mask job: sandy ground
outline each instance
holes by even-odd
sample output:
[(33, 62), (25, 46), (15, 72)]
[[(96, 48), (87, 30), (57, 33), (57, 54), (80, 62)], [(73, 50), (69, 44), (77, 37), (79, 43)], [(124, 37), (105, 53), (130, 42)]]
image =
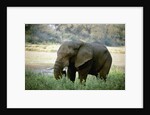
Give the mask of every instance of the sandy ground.
[[(31, 70), (36, 72), (40, 72), (49, 74), (53, 74), (53, 69), (49, 69), (52, 68), (55, 62), (56, 56), (56, 52), (51, 52), (53, 53), (47, 52), (40, 52), (30, 51), (26, 51), (25, 54), (25, 61), (26, 59), (25, 68), (27, 70)], [(120, 67), (124, 72), (125, 70), (125, 54), (123, 53), (111, 53), (112, 57), (113, 60), (112, 65)]]

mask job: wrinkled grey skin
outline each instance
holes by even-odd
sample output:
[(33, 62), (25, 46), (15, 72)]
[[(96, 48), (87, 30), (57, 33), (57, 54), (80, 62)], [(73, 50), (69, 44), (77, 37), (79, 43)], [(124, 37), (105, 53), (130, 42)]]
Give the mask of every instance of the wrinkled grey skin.
[(67, 41), (63, 43), (62, 44), (58, 50), (57, 53), (57, 58), (55, 62), (54, 69), (54, 75), (56, 79), (60, 79), (62, 76), (64, 67), (68, 67), (67, 71), (67, 75), (70, 80), (74, 82), (75, 81), (75, 77), (76, 71), (79, 73), (79, 77), (81, 84), (84, 79), (85, 82), (88, 74), (94, 75), (98, 78), (104, 79), (106, 82), (106, 78), (109, 72), (112, 62), (112, 58), (108, 50), (102, 43), (96, 42), (89, 43), (85, 43), (81, 41)]

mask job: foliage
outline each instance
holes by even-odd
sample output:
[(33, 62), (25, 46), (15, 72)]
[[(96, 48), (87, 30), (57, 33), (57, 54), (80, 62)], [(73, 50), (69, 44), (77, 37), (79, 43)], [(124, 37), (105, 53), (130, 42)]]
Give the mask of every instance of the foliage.
[(77, 39), (90, 42), (93, 41), (100, 41), (106, 45), (109, 46), (124, 46), (125, 44), (125, 24), (26, 24), (25, 27), (25, 35), (26, 43), (38, 44), (41, 43), (50, 43), (48, 42), (56, 43), (60, 43), (65, 40), (77, 40)]
[(91, 75), (90, 74), (87, 78), (86, 84), (85, 85), (81, 84), (80, 83), (78, 78), (77, 77), (75, 83), (71, 82), (67, 77), (63, 77), (62, 79), (57, 80), (52, 76), (46, 75), (42, 73), (35, 73), (29, 70), (25, 72), (25, 89), (28, 90), (125, 90), (125, 75), (123, 71), (122, 71), (118, 68), (113, 66), (109, 74), (106, 82), (100, 79), (96, 79), (96, 77)]

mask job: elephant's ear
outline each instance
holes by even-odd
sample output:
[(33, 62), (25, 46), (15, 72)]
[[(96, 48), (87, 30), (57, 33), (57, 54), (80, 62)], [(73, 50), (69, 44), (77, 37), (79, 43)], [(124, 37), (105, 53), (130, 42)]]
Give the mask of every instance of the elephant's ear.
[(85, 45), (81, 46), (76, 57), (75, 62), (75, 67), (77, 67), (77, 68), (85, 63), (93, 58), (93, 53), (91, 48)]

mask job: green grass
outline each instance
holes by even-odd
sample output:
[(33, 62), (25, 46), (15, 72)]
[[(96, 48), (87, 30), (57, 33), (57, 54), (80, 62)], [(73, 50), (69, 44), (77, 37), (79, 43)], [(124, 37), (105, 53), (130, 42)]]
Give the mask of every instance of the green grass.
[(105, 83), (103, 80), (99, 79), (97, 80), (95, 76), (89, 75), (88, 76), (86, 81), (86, 85), (80, 84), (79, 80), (77, 77), (74, 83), (70, 81), (67, 77), (63, 77), (62, 79), (57, 80), (52, 76), (47, 75), (45, 74), (39, 73), (35, 73), (31, 71), (27, 70), (25, 73), (25, 89), (28, 90), (125, 90), (125, 76), (124, 72), (120, 69), (116, 67), (113, 66), (107, 78), (107, 80)]

